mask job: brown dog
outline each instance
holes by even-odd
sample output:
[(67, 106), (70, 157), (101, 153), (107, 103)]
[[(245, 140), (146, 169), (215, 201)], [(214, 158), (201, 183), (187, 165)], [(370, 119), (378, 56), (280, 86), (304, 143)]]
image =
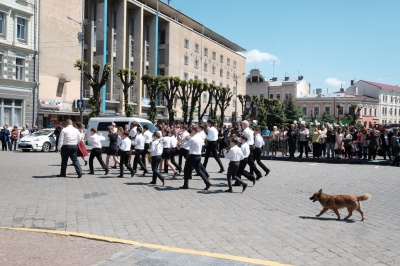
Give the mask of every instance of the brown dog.
[(363, 196), (343, 195), (330, 195), (322, 193), (322, 188), (318, 192), (314, 193), (310, 200), (317, 201), (319, 201), (323, 207), (322, 211), (316, 216), (318, 217), (325, 213), (326, 211), (330, 209), (334, 211), (338, 218), (337, 220), (340, 220), (340, 215), (337, 209), (347, 208), (348, 212), (348, 216), (344, 218), (346, 220), (351, 216), (353, 211), (356, 210), (360, 213), (363, 221), (364, 219), (363, 211), (361, 209), (361, 201), (365, 201), (370, 199), (372, 197), (368, 194), (364, 194)]

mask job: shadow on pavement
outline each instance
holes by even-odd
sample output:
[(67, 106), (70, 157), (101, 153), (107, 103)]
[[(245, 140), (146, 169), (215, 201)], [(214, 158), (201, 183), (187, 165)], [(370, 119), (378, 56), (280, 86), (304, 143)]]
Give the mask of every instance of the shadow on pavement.
[(167, 191), (180, 190), (179, 187), (175, 187), (167, 186), (162, 187), (155, 185), (153, 185), (155, 190), (160, 191)]
[(335, 218), (316, 217), (310, 216), (312, 217), (308, 216), (299, 216), (299, 218), (304, 219), (316, 220), (327, 221), (343, 221), (349, 223), (353, 223), (356, 221), (352, 220), (343, 220), (345, 219), (338, 220)]
[(207, 194), (216, 194), (225, 193), (224, 190), (210, 190), (206, 191), (202, 190), (203, 191), (199, 191), (196, 193)]

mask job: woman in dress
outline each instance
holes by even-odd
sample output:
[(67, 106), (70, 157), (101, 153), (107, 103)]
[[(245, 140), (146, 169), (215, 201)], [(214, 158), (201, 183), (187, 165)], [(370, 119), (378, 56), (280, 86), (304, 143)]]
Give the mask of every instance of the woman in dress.
[(76, 123), (76, 128), (77, 128), (81, 135), (81, 140), (78, 144), (78, 157), (82, 157), (83, 160), (85, 164), (86, 167), (88, 163), (88, 162), (85, 157), (86, 157), (89, 155), (88, 153), (84, 142), (86, 138), (85, 132), (83, 129), (83, 125), (79, 122)]
[(171, 155), (171, 151), (172, 143), (171, 145), (172, 140), (170, 136), (170, 131), (168, 130), (164, 130), (163, 132), (163, 136), (161, 139), (163, 146), (163, 152), (161, 156), (161, 160), (159, 164), (159, 170), (161, 173), (164, 160), (165, 160), (168, 166), (172, 169), (174, 173), (174, 177), (178, 175), (178, 173), (176, 169), (172, 164), (170, 161)]
[(321, 131), (320, 131), (318, 126), (315, 126), (314, 129), (312, 136), (313, 158), (319, 158), (320, 156), (320, 143)]
[(284, 127), (283, 126), (279, 135), (280, 142), (279, 142), (282, 155), (282, 157), (287, 156), (287, 148), (286, 150), (287, 144), (287, 138), (286, 133), (287, 135), (287, 129)]
[(109, 126), (108, 129), (109, 146), (107, 149), (106, 164), (106, 168), (109, 169), (109, 162), (110, 156), (113, 156), (114, 163), (114, 167), (112, 168), (117, 168), (117, 164), (119, 164), (119, 161), (117, 155), (118, 149), (118, 145), (119, 137), (118, 133), (114, 133), (114, 128), (111, 126)]
[(336, 133), (335, 136), (335, 145), (334, 149), (335, 149), (336, 158), (341, 159), (342, 159), (342, 156), (344, 148), (344, 144), (343, 139), (344, 139), (344, 135), (342, 131), (342, 128), (338, 128)]

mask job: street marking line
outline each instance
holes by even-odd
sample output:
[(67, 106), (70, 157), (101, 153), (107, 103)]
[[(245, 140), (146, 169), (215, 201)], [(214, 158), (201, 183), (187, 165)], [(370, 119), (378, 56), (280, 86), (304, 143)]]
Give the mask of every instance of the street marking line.
[(223, 254), (187, 249), (166, 246), (154, 244), (143, 243), (135, 241), (121, 239), (109, 237), (100, 236), (91, 234), (63, 231), (51, 230), (28, 228), (20, 228), (0, 227), (0, 229), (6, 229), (11, 230), (32, 232), (47, 233), (59, 235), (80, 237), (88, 239), (103, 241), (113, 243), (117, 243), (126, 244), (145, 247), (173, 252), (189, 254), (209, 257), (249, 263), (261, 265), (274, 266), (291, 266), (293, 265), (271, 261), (242, 257), (231, 255)]

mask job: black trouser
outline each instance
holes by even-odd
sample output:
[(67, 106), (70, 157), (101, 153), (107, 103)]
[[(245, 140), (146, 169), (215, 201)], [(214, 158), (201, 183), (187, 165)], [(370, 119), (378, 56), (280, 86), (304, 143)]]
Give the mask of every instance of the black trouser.
[(238, 169), (240, 164), (239, 162), (231, 161), (230, 161), (227, 172), (227, 178), (229, 189), (232, 190), (232, 186), (231, 179), (235, 179), (234, 180), (242, 185), (246, 184), (241, 180), (241, 179), (236, 176), (237, 172)]
[(292, 140), (288, 140), (289, 154), (290, 157), (294, 157), (294, 155), (296, 148), (296, 139)]
[(8, 149), (8, 141), (4, 140), (1, 140), (2, 144), (2, 151), (7, 151)]
[(324, 143), (320, 143), (320, 156), (326, 156), (326, 142), (322, 142)]
[(248, 158), (244, 158), (244, 159), (240, 161), (238, 169), (236, 173), (236, 176), (240, 179), (241, 179), (241, 175), (244, 175), (248, 180), (253, 181), (255, 180), (255, 177), (251, 174), (245, 170), (245, 168), (248, 163)]
[(200, 176), (203, 180), (206, 185), (209, 185), (210, 183), (208, 179), (208, 174), (204, 167), (201, 167), (201, 155), (196, 155), (190, 154), (187, 158), (185, 163), (184, 172), (184, 186), (188, 186), (189, 179), (191, 179), (192, 171), (192, 167), (194, 167), (196, 171)]
[(145, 166), (142, 161), (142, 155), (144, 154), (144, 150), (142, 150), (136, 149), (135, 151), (135, 155), (133, 165), (134, 172), (135, 170), (136, 172), (137, 166), (138, 163), (142, 169), (144, 169), (145, 173), (147, 171)]
[(152, 160), (151, 165), (153, 173), (152, 179), (152, 183), (153, 182), (155, 183), (157, 179), (157, 176), (160, 180), (164, 180), (164, 178), (161, 174), (158, 169), (159, 164), (161, 160), (161, 156), (159, 155), (155, 156), (152, 156)]
[(60, 175), (63, 176), (67, 175), (66, 174), (68, 160), (69, 157), (73, 163), (74, 166), (77, 174), (83, 173), (79, 162), (77, 158), (78, 145), (63, 145), (61, 149), (61, 160), (62, 158), (61, 165), (61, 171)]
[(389, 160), (391, 160), (391, 151), (390, 146), (382, 146), (383, 152), (383, 156), (385, 161), (386, 159), (386, 153), (388, 156)]
[(220, 168), (220, 169), (224, 169), (224, 168), (219, 157), (217, 150), (218, 145), (217, 141), (208, 141), (206, 149), (205, 159), (203, 164), (206, 168), (211, 152), (214, 158), (217, 162)]
[[(11, 147), (14, 146), (14, 152), (16, 150), (18, 139), (11, 139)], [(12, 150), (11, 148), (10, 151)]]
[(316, 143), (312, 143), (313, 149), (313, 158), (319, 157), (317, 158), (319, 158), (321, 153), (320, 152), (320, 143), (314, 142)]
[(102, 148), (93, 148), (90, 153), (89, 160), (89, 164), (90, 172), (94, 172), (93, 163), (94, 158), (96, 157), (99, 162), (105, 171), (106, 167), (105, 164), (102, 158)]
[(189, 152), (187, 149), (181, 148), (180, 147), (179, 154), (179, 168), (182, 169), (182, 158), (185, 157), (183, 158), (187, 159)]
[(257, 163), (265, 172), (269, 172), (270, 171), (268, 167), (265, 166), (261, 160), (262, 150), (262, 148), (257, 148), (257, 146), (254, 150), (253, 155), (254, 159)]
[(146, 169), (146, 155), (148, 152), (149, 147), (150, 149), (150, 145), (149, 143), (145, 143), (144, 147), (144, 151), (141, 158), (143, 163)]
[(299, 150), (300, 148), (300, 153), (299, 157), (302, 157), (303, 153), (303, 150), (305, 150), (305, 156), (308, 157), (308, 141), (299, 141), (300, 143), (299, 147), (300, 146)]
[(171, 148), (171, 156), (170, 160), (171, 162), (178, 171), (180, 168), (180, 167), (177, 163), (175, 159), (175, 157), (177, 154), (177, 149), (175, 148)]
[(254, 147), (252, 144), (250, 147), (250, 153), (248, 159), (248, 164), (250, 168), (250, 172), (251, 174), (255, 173), (257, 178), (261, 178), (262, 174), (261, 173), (258, 169), (255, 163), (254, 158)]
[(126, 166), (128, 170), (132, 173), (134, 171), (129, 163), (129, 157), (130, 151), (120, 151), (120, 176), (123, 176), (124, 165)]
[(400, 162), (400, 156), (399, 152), (400, 148), (396, 147), (393, 147), (392, 149), (393, 161), (391, 165), (392, 166), (398, 166)]
[(376, 158), (377, 148), (375, 147), (368, 147), (368, 160), (372, 160), (371, 159), (375, 160)]

